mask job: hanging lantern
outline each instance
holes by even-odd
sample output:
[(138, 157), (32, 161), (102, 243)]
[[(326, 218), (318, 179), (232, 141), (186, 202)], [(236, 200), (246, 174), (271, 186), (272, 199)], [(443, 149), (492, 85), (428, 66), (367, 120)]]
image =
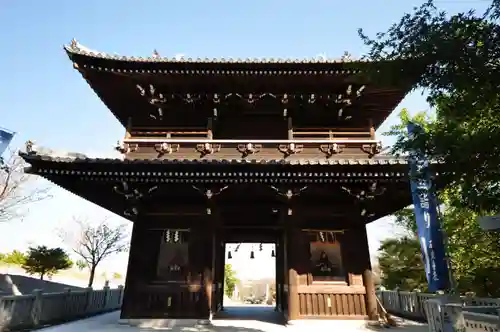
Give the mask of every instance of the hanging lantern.
[(259, 251), (262, 251), (263, 249), (263, 245), (261, 242), (259, 245)]
[(275, 250), (273, 249), (271, 253), (271, 257), (273, 257), (274, 259), (275, 255)]
[(250, 259), (254, 259), (255, 257), (253, 249), (250, 253)]
[(232, 259), (232, 254), (230, 250), (228, 253), (228, 257), (226, 258), (231, 259)]

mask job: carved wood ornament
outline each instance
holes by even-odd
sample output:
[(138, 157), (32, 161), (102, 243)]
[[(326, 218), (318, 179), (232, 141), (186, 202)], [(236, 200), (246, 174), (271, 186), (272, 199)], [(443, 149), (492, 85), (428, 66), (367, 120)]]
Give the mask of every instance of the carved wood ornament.
[(214, 197), (217, 196), (229, 187), (230, 186), (214, 187), (207, 187), (201, 188), (193, 185), (192, 188), (194, 189), (206, 197), (207, 201), (209, 204), (206, 211), (208, 216), (212, 214), (212, 204), (211, 202)]
[(360, 215), (363, 217), (370, 218), (375, 216), (375, 213), (369, 212), (366, 205), (367, 202), (373, 200), (378, 196), (383, 195), (386, 191), (387, 187), (379, 187), (377, 182), (374, 182), (365, 189), (359, 188), (348, 188), (342, 185), (341, 189), (343, 190), (351, 196), (356, 198), (360, 205)]
[(131, 152), (135, 152), (138, 151), (138, 144), (131, 144), (118, 141), (114, 149), (122, 154), (127, 154)]
[(291, 202), (294, 197), (298, 196), (304, 191), (308, 188), (308, 186), (304, 186), (299, 188), (295, 187), (283, 187), (279, 188), (274, 186), (268, 186), (272, 189), (281, 197), (285, 198), (288, 206), (288, 214), (289, 216), (293, 214), (293, 211), (291, 207)]
[(147, 189), (141, 190), (132, 187), (126, 182), (124, 181), (119, 184), (113, 187), (114, 192), (124, 197), (127, 206), (123, 213), (123, 215), (130, 218), (134, 218), (138, 216), (139, 212), (139, 206), (142, 200), (151, 196), (158, 188), (156, 185), (152, 186)]

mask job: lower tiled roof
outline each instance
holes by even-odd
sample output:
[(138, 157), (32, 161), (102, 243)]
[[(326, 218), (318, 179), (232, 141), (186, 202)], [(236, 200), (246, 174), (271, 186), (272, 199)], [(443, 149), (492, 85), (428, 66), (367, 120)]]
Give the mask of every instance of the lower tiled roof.
[(206, 164), (211, 165), (219, 164), (232, 165), (252, 164), (259, 165), (399, 165), (405, 165), (408, 163), (406, 158), (399, 158), (388, 155), (378, 156), (371, 158), (348, 158), (342, 159), (334, 158), (328, 159), (324, 158), (310, 159), (293, 159), (289, 160), (285, 159), (135, 159), (131, 160), (127, 159), (110, 158), (68, 157), (64, 157), (24, 153), (20, 153), (21, 157), (28, 162), (49, 162), (79, 164), (177, 164), (200, 165)]

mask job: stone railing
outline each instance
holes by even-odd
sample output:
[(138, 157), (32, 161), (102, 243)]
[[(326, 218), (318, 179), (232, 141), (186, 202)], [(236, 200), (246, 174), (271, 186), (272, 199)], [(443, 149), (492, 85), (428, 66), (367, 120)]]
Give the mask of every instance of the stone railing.
[(76, 291), (69, 289), (63, 292), (53, 293), (43, 293), (39, 290), (35, 290), (32, 295), (8, 296), (0, 297), (0, 331), (11, 331), (37, 328), (49, 325), (70, 321), (119, 309), (121, 306), (123, 295), (123, 287), (120, 286), (116, 289), (111, 289), (106, 286), (101, 290), (94, 290), (90, 288)]
[(500, 299), (492, 298), (483, 298), (470, 295), (464, 296), (455, 296), (402, 291), (378, 291), (377, 296), (385, 309), (391, 314), (402, 317), (419, 321), (427, 321), (430, 332), (457, 331), (475, 332), (484, 331), (500, 332), (500, 319), (499, 315)]

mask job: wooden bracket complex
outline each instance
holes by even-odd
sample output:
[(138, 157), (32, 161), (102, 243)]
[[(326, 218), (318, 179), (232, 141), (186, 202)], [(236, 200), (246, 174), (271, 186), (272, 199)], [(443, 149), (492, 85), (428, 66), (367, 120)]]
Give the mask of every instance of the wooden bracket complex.
[[(202, 158), (208, 155), (213, 154), (220, 151), (221, 147), (221, 145), (220, 144), (208, 143), (205, 143), (201, 144), (197, 144), (196, 149), (196, 151), (200, 153), (200, 158)], [(208, 118), (207, 129), (207, 139), (212, 140), (213, 140), (213, 120), (212, 118)]]
[(343, 150), (345, 146), (344, 145), (340, 145), (336, 143), (331, 143), (333, 144), (321, 145), (320, 147), (320, 151), (324, 153), (328, 159), (329, 158), (332, 157), (332, 156), (340, 153), (344, 151)]
[(238, 145), (237, 150), (242, 154), (242, 158), (245, 158), (250, 155), (260, 152), (262, 145), (258, 144), (246, 143), (248, 144), (242, 144)]
[(125, 217), (134, 218), (140, 213), (138, 207), (141, 201), (145, 198), (150, 196), (154, 192), (159, 188), (156, 185), (151, 187), (146, 190), (140, 190), (137, 188), (132, 188), (127, 182), (123, 181), (120, 184), (113, 187), (114, 192), (124, 197), (127, 206), (123, 213)]
[[(284, 158), (286, 158), (294, 154), (299, 153), (303, 151), (303, 145), (301, 144), (290, 143), (288, 144), (283, 144), (278, 146), (278, 150), (284, 154)], [(292, 119), (293, 118), (289, 117), (287, 118), (288, 124), (288, 140), (293, 140), (294, 138), (293, 128), (292, 123)]]
[(361, 150), (366, 153), (367, 153), (370, 158), (378, 154), (382, 151), (382, 144), (379, 142), (371, 144), (366, 144), (361, 146)]

